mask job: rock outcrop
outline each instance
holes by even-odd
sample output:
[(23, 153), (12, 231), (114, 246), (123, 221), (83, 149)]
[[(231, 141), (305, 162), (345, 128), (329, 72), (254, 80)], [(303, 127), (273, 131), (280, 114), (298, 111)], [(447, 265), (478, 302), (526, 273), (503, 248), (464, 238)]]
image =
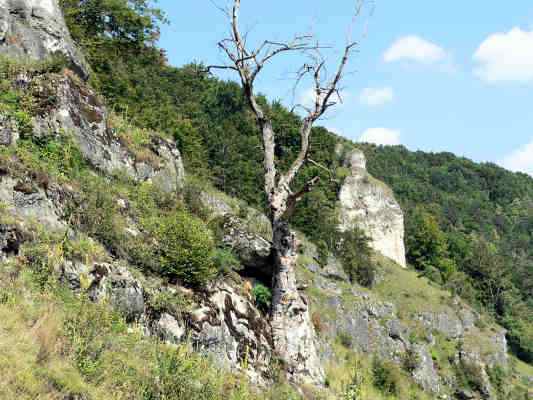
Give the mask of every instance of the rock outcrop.
[[(29, 60), (44, 60), (55, 54), (61, 54), (67, 57), (70, 69), (61, 74), (51, 74), (33, 77), (21, 76), (16, 83), (18, 88), (31, 92), (32, 96), (38, 100), (34, 107), (32, 136), (43, 137), (65, 133), (73, 136), (83, 155), (94, 167), (107, 174), (121, 172), (138, 181), (153, 181), (166, 191), (175, 191), (182, 186), (184, 175), (182, 159), (174, 143), (154, 134), (150, 146), (151, 156), (138, 159), (127, 147), (109, 125), (109, 117), (106, 107), (99, 97), (84, 81), (88, 79), (89, 69), (83, 57), (72, 41), (57, 0), (0, 0), (0, 55), (24, 61)], [(0, 145), (14, 145), (20, 134), (10, 119), (0, 115)]]
[(73, 43), (63, 17), (62, 13), (56, 0), (0, 0), (0, 53), (11, 57), (41, 60), (58, 53), (66, 56), (70, 63), (72, 68), (82, 79), (87, 80), (89, 75), (89, 69), (82, 55)]
[(131, 178), (140, 182), (145, 181), (151, 181), (167, 192), (174, 192), (182, 188), (185, 173), (181, 155), (173, 142), (156, 135), (152, 136), (148, 151), (152, 154), (147, 160), (139, 158), (122, 143), (121, 139), (112, 128), (108, 126), (108, 113), (106, 107), (93, 90), (67, 71), (65, 73), (43, 77), (38, 77), (26, 83), (27, 89), (38, 95), (45, 92), (47, 98), (56, 99), (54, 103), (47, 104), (47, 108), (33, 118), (33, 135), (39, 137), (59, 135), (63, 133), (71, 134), (76, 142), (83, 156), (97, 169), (107, 174), (122, 172)]
[[(401, 309), (401, 305), (386, 301), (376, 293), (380, 289), (371, 291), (349, 284), (336, 260), (332, 257), (326, 266), (320, 267), (312, 261), (316, 251), (311, 243), (303, 247), (299, 277), (299, 287), (312, 288), (310, 300), (313, 318), (320, 331), (320, 354), (324, 362), (335, 360), (337, 356), (332, 345), (336, 341), (360, 353), (392, 362), (410, 373), (414, 381), (427, 392), (433, 394), (435, 398), (452, 399), (459, 386), (456, 378), (447, 371), (455, 366), (460, 370), (467, 370), (474, 378), (477, 392), (485, 399), (495, 399), (488, 373), (489, 369), (494, 367), (507, 368), (507, 346), (504, 330), (496, 326), (479, 328), (479, 315), (461, 301), (454, 301), (449, 305), (418, 305), (425, 311), (415, 312)], [(412, 290), (406, 287), (405, 296), (417, 296)], [(411, 272), (402, 270), (401, 277)], [(385, 276), (384, 280), (392, 278)]]
[(191, 333), (191, 339), (197, 350), (209, 353), (222, 366), (246, 372), (254, 383), (264, 384), (273, 378), (271, 369), (272, 353), (272, 342), (271, 329), (264, 315), (260, 313), (246, 294), (240, 293), (228, 283), (220, 282), (210, 287), (208, 298), (199, 303), (190, 315)]
[[(156, 336), (171, 344), (178, 344), (189, 341), (197, 351), (209, 355), (222, 368), (246, 373), (252, 382), (264, 386), (273, 379), (270, 367), (272, 358), (272, 346), (271, 329), (264, 315), (255, 307), (249, 294), (240, 291), (228, 282), (219, 281), (212, 284), (203, 295), (196, 295), (183, 288), (172, 286), (166, 286), (160, 282), (149, 282), (154, 278), (144, 277), (144, 282), (134, 277), (127, 266), (116, 263), (95, 263), (88, 265), (80, 262), (66, 261), (60, 270), (60, 279), (75, 291), (85, 291), (91, 300), (99, 302), (104, 301), (110, 304), (130, 322), (136, 322), (142, 326), (147, 334)], [(170, 298), (179, 297), (188, 292), (190, 306), (180, 312), (155, 310), (151, 306), (152, 299), (164, 291)], [(157, 287), (156, 291), (150, 287)]]
[(49, 229), (58, 230), (63, 229), (67, 226), (61, 219), (63, 215), (60, 201), (54, 201), (54, 197), (58, 200), (53, 187), (46, 190), (29, 181), (18, 180), (8, 176), (0, 177), (0, 203), (11, 213), (21, 218), (31, 220), (43, 225)]
[(358, 150), (353, 150), (346, 159), (345, 164), (350, 170), (350, 175), (345, 179), (339, 195), (340, 205), (340, 230), (344, 231), (356, 226), (360, 228), (369, 236), (371, 245), (373, 249), (396, 262), (402, 267), (406, 266), (404, 239), (404, 220), (402, 211), (391, 190), (383, 183), (372, 177), (366, 170), (366, 160), (364, 154)]

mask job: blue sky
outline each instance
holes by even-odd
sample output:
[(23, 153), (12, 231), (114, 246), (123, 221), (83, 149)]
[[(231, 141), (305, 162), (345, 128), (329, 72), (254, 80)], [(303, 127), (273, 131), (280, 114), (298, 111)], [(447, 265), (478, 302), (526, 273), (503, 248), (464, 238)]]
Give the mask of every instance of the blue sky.
[[(357, 23), (354, 35), (360, 42), (359, 53), (351, 60), (350, 73), (344, 81), (344, 103), (328, 114), (321, 124), (353, 140), (365, 140), (383, 143), (400, 143), (413, 150), (448, 151), (480, 161), (493, 161), (515, 170), (533, 173), (533, 2), (529, 0), (496, 1), (470, 0), (427, 1), (421, 0), (374, 0)], [(242, 29), (251, 31), (250, 41), (265, 39), (282, 40), (311, 29), (322, 42), (342, 49), (354, 4), (354, 0), (272, 0), (266, 1), (242, 0)], [(160, 45), (167, 50), (170, 62), (176, 67), (195, 60), (213, 64), (225, 61), (215, 45), (227, 32), (227, 22), (224, 15), (212, 5), (210, 0), (160, 0), (159, 5), (167, 14), (171, 23), (163, 28)], [(272, 99), (277, 98), (289, 105), (304, 98), (308, 86), (304, 83), (293, 100), (291, 74), (299, 64), (297, 59), (284, 58), (264, 71), (258, 88)], [(221, 5), (227, 0), (211, 0)], [(337, 54), (332, 50), (329, 55), (334, 59)]]

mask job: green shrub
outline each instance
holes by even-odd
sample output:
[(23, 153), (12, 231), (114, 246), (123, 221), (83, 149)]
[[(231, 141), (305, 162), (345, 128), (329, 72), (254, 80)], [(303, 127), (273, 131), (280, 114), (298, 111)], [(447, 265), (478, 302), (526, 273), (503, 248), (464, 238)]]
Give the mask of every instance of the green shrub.
[(242, 269), (240, 262), (235, 255), (230, 249), (224, 248), (219, 248), (214, 251), (213, 261), (219, 273), (223, 275), (233, 271)]
[(209, 400), (218, 398), (219, 394), (216, 382), (209, 379), (203, 364), (199, 359), (199, 356), (192, 354), (187, 350), (183, 348), (179, 348), (175, 350), (161, 346), (155, 348), (154, 361), (150, 366), (149, 374), (139, 383), (140, 389), (140, 398), (146, 400), (173, 399), (202, 399)]
[(355, 359), (352, 367), (351, 368), (350, 378), (348, 384), (345, 385), (342, 396), (342, 400), (363, 400), (363, 387), (365, 383), (365, 376), (363, 371), (363, 367), (358, 359)]
[(500, 366), (496, 365), (496, 366), (486, 369), (489, 376), (491, 383), (498, 393), (501, 396), (505, 395), (507, 375), (506, 371)]
[(175, 316), (179, 316), (189, 308), (189, 304), (184, 297), (177, 293), (173, 293), (164, 289), (163, 291), (158, 291), (148, 298), (148, 304), (151, 309), (154, 313), (160, 314), (165, 312)]
[(341, 232), (340, 236), (338, 253), (344, 269), (351, 282), (357, 282), (363, 286), (370, 287), (374, 284), (376, 272), (376, 267), (371, 257), (371, 250), (369, 244), (370, 239), (359, 227), (342, 233)]
[(69, 341), (70, 352), (80, 372), (85, 376), (89, 378), (95, 378), (103, 366), (103, 355), (108, 348), (109, 336), (125, 332), (126, 327), (125, 323), (118, 313), (109, 310), (106, 306), (102, 305), (92, 304), (85, 296), (80, 299), (69, 298), (68, 294), (65, 299), (67, 300), (67, 315), (64, 322), (64, 332)]
[(125, 233), (126, 222), (120, 211), (116, 198), (110, 186), (109, 182), (95, 176), (86, 178), (81, 181), (81, 195), (78, 201), (78, 205), (73, 208), (70, 218), (89, 236), (96, 239), (115, 255), (126, 257), (130, 254), (127, 250), (127, 242), (128, 238)]
[(21, 249), (21, 254), (25, 263), (28, 267), (32, 280), (39, 290), (44, 290), (55, 286), (57, 277), (55, 273), (59, 264), (63, 261), (63, 253), (61, 237), (53, 234), (47, 234), (39, 229), (36, 233), (38, 239), (31, 242), (24, 243)]
[(152, 251), (157, 263), (157, 269), (166, 276), (175, 277), (192, 286), (203, 286), (216, 275), (216, 267), (213, 260), (214, 252), (214, 243), (210, 232), (202, 221), (183, 210), (177, 210), (169, 214), (152, 219), (147, 229), (154, 239)]
[(373, 382), (375, 387), (385, 394), (397, 396), (400, 392), (402, 376), (397, 366), (389, 361), (384, 361), (374, 357), (372, 364), (372, 368)]
[(272, 298), (272, 293), (270, 289), (261, 283), (257, 283), (252, 290), (252, 295), (257, 306), (260, 309), (265, 313), (269, 311), (270, 309)]
[(348, 332), (344, 331), (340, 331), (337, 335), (338, 340), (341, 345), (348, 349), (352, 348), (353, 344), (353, 340), (351, 335)]

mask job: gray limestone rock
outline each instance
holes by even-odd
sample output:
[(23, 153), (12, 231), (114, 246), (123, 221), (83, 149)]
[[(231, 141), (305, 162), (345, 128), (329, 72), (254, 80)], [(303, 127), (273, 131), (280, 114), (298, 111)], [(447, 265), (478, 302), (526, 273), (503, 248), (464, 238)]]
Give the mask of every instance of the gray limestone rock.
[(63, 17), (62, 13), (56, 0), (0, 0), (0, 54), (21, 59), (43, 60), (50, 56), (58, 53), (66, 56), (70, 63), (72, 68), (82, 79), (87, 80), (89, 76), (89, 68), (83, 56), (73, 43)]
[(402, 267), (406, 266), (404, 239), (404, 220), (403, 213), (391, 189), (381, 182), (372, 177), (366, 170), (366, 162), (363, 152), (355, 150), (347, 156), (346, 164), (350, 169), (351, 173), (345, 180), (339, 193), (340, 207), (340, 222), (339, 229), (343, 231), (348, 230), (356, 226), (362, 229), (370, 238), (370, 243), (374, 250), (393, 260)]
[(4, 203), (14, 214), (22, 218), (27, 218), (32, 219), (54, 230), (61, 230), (67, 226), (61, 219), (63, 213), (58, 204), (52, 200), (44, 190), (29, 183), (27, 185), (20, 181), (7, 177), (0, 178), (0, 202)]
[(153, 326), (154, 333), (158, 335), (161, 339), (167, 342), (177, 344), (181, 342), (185, 338), (186, 334), (185, 324), (179, 322), (175, 317), (167, 313), (163, 313), (155, 322)]
[(254, 382), (262, 385), (271, 380), (270, 362), (272, 358), (272, 346), (271, 329), (263, 315), (259, 312), (251, 302), (251, 299), (239, 293), (226, 283), (217, 283), (211, 288), (209, 297), (192, 312), (190, 318), (192, 330), (191, 337), (196, 348), (211, 355), (219, 365), (235, 370), (243, 370)]
[(34, 130), (33, 135), (39, 137), (58, 135), (65, 131), (72, 134), (79, 147), (82, 154), (94, 167), (107, 174), (122, 172), (131, 178), (138, 181), (150, 181), (157, 185), (164, 191), (173, 192), (181, 191), (184, 183), (185, 173), (181, 156), (174, 143), (169, 140), (153, 136), (150, 148), (158, 162), (155, 166), (142, 162), (136, 162), (134, 155), (121, 143), (120, 139), (112, 129), (108, 128), (108, 115), (106, 107), (95, 92), (73, 76), (68, 73), (44, 79), (38, 77), (30, 83), (36, 90), (49, 91), (56, 99), (56, 103), (47, 110), (47, 112), (34, 118), (33, 123)]
[(244, 266), (259, 270), (263, 275), (271, 276), (272, 270), (272, 263), (270, 259), (271, 249), (271, 243), (260, 236), (249, 231), (242, 221), (238, 218), (228, 214), (225, 217), (223, 226), (224, 230), (223, 242), (237, 254)]

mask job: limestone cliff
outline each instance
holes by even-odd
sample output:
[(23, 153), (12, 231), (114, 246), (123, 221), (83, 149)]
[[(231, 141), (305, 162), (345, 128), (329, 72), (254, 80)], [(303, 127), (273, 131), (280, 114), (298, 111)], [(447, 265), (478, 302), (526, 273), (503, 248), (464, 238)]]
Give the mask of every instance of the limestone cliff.
[(383, 183), (372, 177), (366, 170), (366, 160), (364, 154), (358, 150), (352, 150), (345, 159), (345, 165), (351, 171), (342, 186), (339, 196), (340, 204), (340, 229), (344, 231), (356, 226), (362, 229), (370, 238), (373, 249), (396, 262), (404, 268), (406, 265), (404, 239), (404, 220), (402, 211), (391, 190)]
[(40, 60), (56, 53), (64, 54), (70, 62), (72, 68), (82, 79), (88, 79), (89, 69), (83, 57), (73, 43), (59, 7), (56, 0), (0, 0), (0, 53), (12, 57)]
[[(166, 192), (175, 191), (183, 184), (184, 170), (181, 156), (174, 143), (156, 134), (152, 135), (148, 157), (146, 153), (142, 158), (135, 154), (115, 131), (109, 122), (109, 113), (104, 103), (84, 80), (88, 78), (89, 70), (84, 58), (72, 41), (61, 11), (56, 0), (0, 0), (0, 55), (21, 61), (34, 60), (42, 61), (58, 53), (66, 56), (70, 67), (61, 74), (50, 74), (43, 76), (30, 76), (22, 75), (17, 78), (17, 86), (37, 100), (33, 107), (32, 124), (32, 136), (40, 138), (58, 136), (63, 132), (71, 135), (85, 158), (97, 169), (107, 174), (122, 172), (137, 181), (154, 181)], [(0, 113), (0, 145), (14, 145), (20, 135), (14, 122), (7, 116)]]

